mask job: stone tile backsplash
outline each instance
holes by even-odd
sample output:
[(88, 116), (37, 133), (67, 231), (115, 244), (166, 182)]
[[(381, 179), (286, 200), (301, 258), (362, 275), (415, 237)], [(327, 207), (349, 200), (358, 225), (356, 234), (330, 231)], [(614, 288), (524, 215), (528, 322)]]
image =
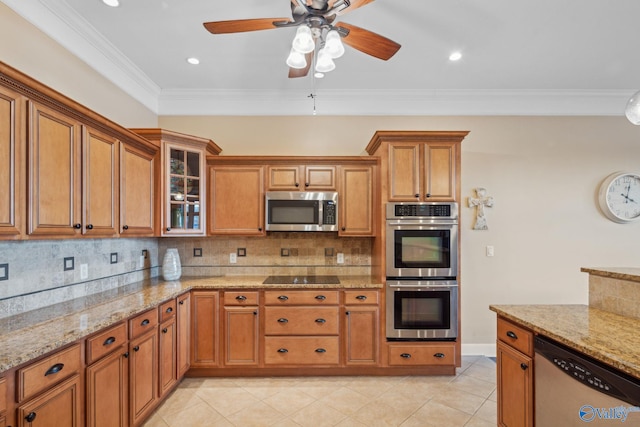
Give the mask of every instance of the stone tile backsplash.
[(598, 276), (590, 273), (589, 278), (589, 306), (629, 317), (640, 318), (640, 283), (634, 281)]
[[(339, 238), (336, 233), (271, 233), (264, 237), (141, 238), (137, 239), (92, 239), (0, 242), (0, 318), (6, 317), (115, 288), (160, 275), (162, 259), (167, 248), (176, 247), (179, 252), (184, 276), (321, 274), (352, 275), (370, 275), (372, 238)], [(344, 253), (344, 264), (337, 264), (337, 253)], [(230, 253), (235, 253), (238, 261), (234, 264), (230, 263)], [(87, 266), (87, 278), (81, 274), (83, 265)], [(73, 258), (73, 270), (64, 270), (70, 266), (69, 258)], [(141, 260), (144, 250), (148, 256)], [(243, 250), (246, 256), (237, 256)]]

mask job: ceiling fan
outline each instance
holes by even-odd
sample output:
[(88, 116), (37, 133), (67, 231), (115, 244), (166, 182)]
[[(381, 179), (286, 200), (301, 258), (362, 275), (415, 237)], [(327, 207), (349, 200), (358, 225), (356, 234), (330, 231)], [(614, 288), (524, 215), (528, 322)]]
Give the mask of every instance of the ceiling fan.
[[(401, 45), (385, 37), (362, 28), (342, 22), (333, 24), (337, 17), (370, 3), (375, 0), (291, 0), (292, 18), (262, 18), (208, 22), (204, 23), (204, 27), (213, 34), (223, 34), (263, 30), (286, 27), (299, 27), (291, 54), (300, 54), (300, 61), (289, 62), (289, 78), (303, 77), (307, 75), (311, 66), (316, 45), (320, 40), (316, 68), (320, 65), (322, 50), (325, 45), (342, 40), (346, 44), (364, 53), (383, 60), (388, 60), (400, 49)], [(311, 40), (308, 49), (300, 50), (296, 49), (296, 40), (301, 33)], [(339, 36), (336, 40), (336, 32)]]

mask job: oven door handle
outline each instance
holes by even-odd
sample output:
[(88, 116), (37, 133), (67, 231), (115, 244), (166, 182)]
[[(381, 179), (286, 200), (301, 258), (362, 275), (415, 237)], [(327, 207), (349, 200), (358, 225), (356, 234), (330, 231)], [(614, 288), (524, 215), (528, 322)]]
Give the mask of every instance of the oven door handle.
[(457, 288), (458, 286), (457, 284), (453, 285), (419, 285), (413, 284), (401, 285), (397, 284), (395, 285), (391, 284), (387, 285), (387, 286), (391, 288), (404, 289), (419, 288), (431, 290), (446, 289)]

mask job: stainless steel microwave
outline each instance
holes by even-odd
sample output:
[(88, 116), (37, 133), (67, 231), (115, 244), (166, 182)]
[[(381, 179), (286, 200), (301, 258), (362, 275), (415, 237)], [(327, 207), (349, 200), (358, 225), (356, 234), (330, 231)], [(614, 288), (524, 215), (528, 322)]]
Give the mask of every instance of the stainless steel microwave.
[(273, 191), (266, 193), (265, 210), (265, 227), (267, 231), (338, 231), (337, 221), (338, 215), (338, 192), (293, 192)]

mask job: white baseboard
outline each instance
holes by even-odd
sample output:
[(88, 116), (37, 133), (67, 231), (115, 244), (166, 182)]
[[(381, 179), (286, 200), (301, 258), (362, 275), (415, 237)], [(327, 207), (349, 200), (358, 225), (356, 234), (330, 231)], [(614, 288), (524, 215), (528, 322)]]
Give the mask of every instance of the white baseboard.
[(463, 356), (472, 355), (482, 355), (488, 357), (496, 357), (496, 343), (486, 344), (466, 344), (462, 343), (461, 350)]

